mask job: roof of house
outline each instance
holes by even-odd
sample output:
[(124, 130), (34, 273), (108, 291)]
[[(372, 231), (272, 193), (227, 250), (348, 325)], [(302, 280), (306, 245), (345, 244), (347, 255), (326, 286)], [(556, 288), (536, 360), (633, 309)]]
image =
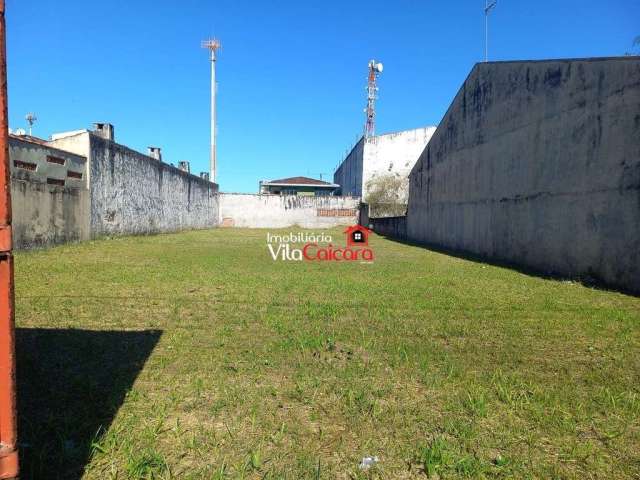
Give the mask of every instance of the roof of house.
[(32, 143), (36, 143), (36, 144), (48, 146), (48, 141), (40, 138), (29, 135), (18, 135), (11, 133), (9, 135), (10, 138), (21, 140)]
[(301, 176), (296, 177), (292, 177), (262, 182), (264, 186), (265, 185), (292, 186), (307, 186), (330, 187), (337, 187), (337, 185), (324, 181)]

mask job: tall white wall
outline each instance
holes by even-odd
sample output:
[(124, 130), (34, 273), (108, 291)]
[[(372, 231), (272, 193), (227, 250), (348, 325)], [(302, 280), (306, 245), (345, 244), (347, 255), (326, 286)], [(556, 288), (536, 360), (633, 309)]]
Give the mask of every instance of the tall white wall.
[(432, 126), (382, 135), (369, 139), (364, 143), (363, 154), (363, 164), (361, 196), (366, 200), (369, 190), (370, 182), (381, 176), (392, 174), (404, 180), (403, 189), (401, 198), (408, 200), (408, 177), (413, 167), (435, 131), (436, 127)]
[(366, 198), (369, 189), (367, 185), (376, 178), (383, 175), (393, 174), (404, 179), (403, 195), (408, 201), (408, 177), (413, 167), (435, 131), (436, 127), (431, 126), (377, 136), (366, 140), (361, 138), (334, 173), (334, 183), (341, 185), (341, 194)]
[(219, 198), (220, 218), (219, 225), (228, 226), (256, 228), (284, 228), (294, 226), (305, 228), (329, 228), (341, 225), (353, 225), (357, 223), (357, 218), (359, 199), (354, 197), (322, 196), (268, 195), (229, 193), (220, 193)]

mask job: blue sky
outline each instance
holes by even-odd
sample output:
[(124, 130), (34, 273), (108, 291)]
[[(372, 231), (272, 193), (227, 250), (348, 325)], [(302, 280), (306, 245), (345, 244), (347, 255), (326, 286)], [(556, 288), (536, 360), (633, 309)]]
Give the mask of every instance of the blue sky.
[[(381, 133), (437, 124), (469, 71), (484, 55), (484, 0), (432, 1), (401, 0), (283, 1), (110, 0), (105, 2), (33, 0), (7, 0), (9, 111), (11, 128), (25, 127), (24, 114), (33, 110), (39, 118), (33, 134), (46, 138), (56, 132), (88, 127), (94, 120), (114, 123), (117, 141), (145, 153), (147, 145), (161, 145), (165, 161), (190, 160), (193, 172), (208, 170), (209, 120), (209, 66), (207, 52), (200, 49), (200, 41), (213, 34), (224, 44), (218, 60), (219, 99), (218, 110), (218, 180), (223, 191), (256, 191), (258, 180), (300, 175), (331, 177), (338, 162), (363, 130), (367, 63), (372, 57), (384, 63), (377, 108), (377, 133)], [(623, 55), (640, 32), (640, 1), (532, 0), (500, 0), (491, 15), (489, 55), (492, 60), (532, 59)]]

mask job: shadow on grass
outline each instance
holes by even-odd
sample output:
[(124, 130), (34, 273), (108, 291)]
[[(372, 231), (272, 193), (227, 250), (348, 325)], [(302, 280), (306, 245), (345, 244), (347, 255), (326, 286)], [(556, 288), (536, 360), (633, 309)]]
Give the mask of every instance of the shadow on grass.
[(18, 403), (21, 479), (63, 478), (73, 480), (81, 477), (91, 454), (91, 444), (99, 430), (106, 431), (140, 371), (163, 333), (158, 330), (136, 331), (100, 331), (68, 329), (17, 328), (16, 333)]
[(462, 250), (451, 249), (440, 245), (410, 240), (404, 237), (398, 237), (375, 232), (379, 236), (387, 240), (405, 245), (423, 248), (450, 256), (474, 262), (510, 269), (529, 276), (533, 276), (544, 279), (563, 281), (570, 280), (581, 284), (586, 287), (598, 290), (616, 292), (632, 296), (640, 296), (640, 291), (635, 291), (605, 282), (594, 272), (578, 277), (569, 277), (553, 272), (547, 272), (513, 262), (491, 258), (475, 253)]

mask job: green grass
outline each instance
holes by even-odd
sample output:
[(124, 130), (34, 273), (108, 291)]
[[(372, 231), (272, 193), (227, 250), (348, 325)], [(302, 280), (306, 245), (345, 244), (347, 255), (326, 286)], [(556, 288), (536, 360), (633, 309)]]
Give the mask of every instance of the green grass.
[[(571, 478), (639, 478), (640, 464), (640, 298), (589, 288), (573, 282), (543, 279), (374, 237), (375, 263), (272, 262), (265, 245), (266, 230), (221, 229), (168, 235), (111, 239), (16, 254), (16, 307), (20, 420), (24, 478), (46, 478), (141, 479), (246, 479)], [(376, 455), (381, 462), (366, 472), (357, 468), (362, 457)], [(342, 241), (339, 229), (331, 232)]]

